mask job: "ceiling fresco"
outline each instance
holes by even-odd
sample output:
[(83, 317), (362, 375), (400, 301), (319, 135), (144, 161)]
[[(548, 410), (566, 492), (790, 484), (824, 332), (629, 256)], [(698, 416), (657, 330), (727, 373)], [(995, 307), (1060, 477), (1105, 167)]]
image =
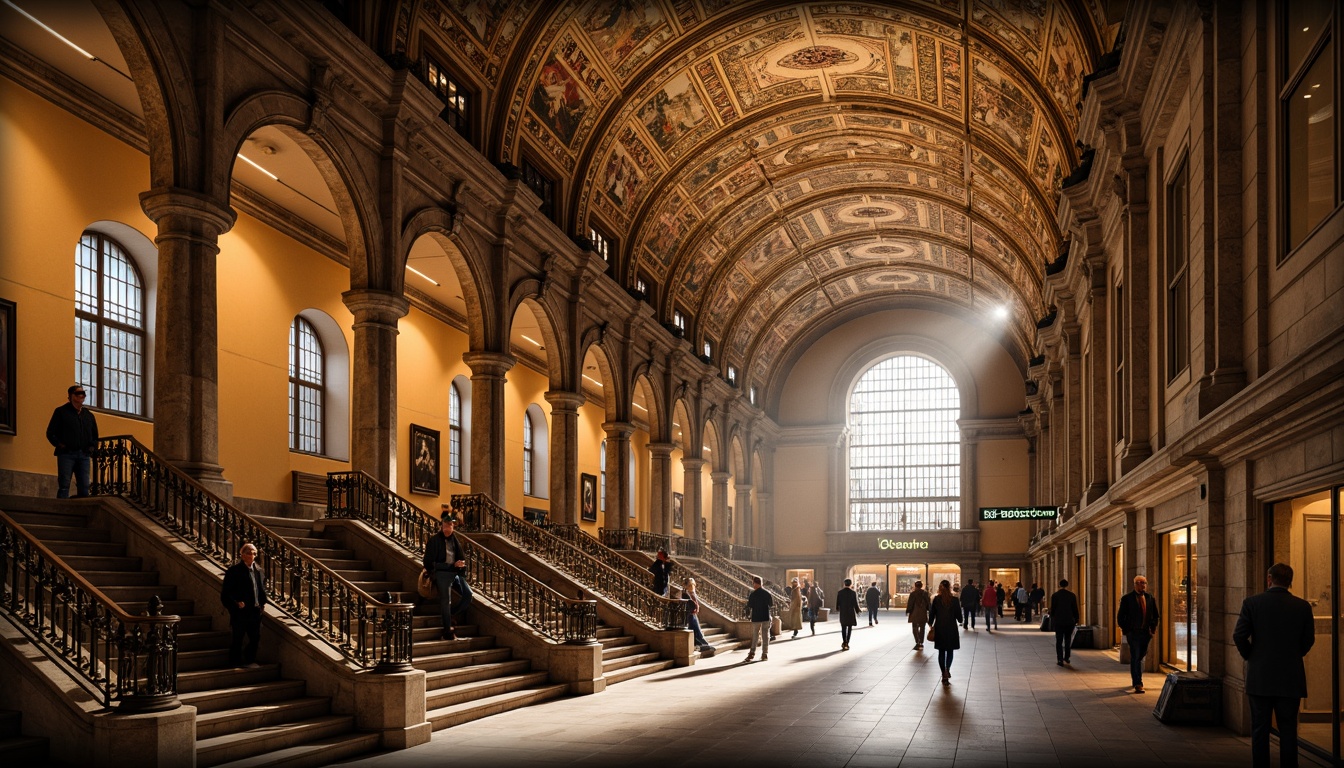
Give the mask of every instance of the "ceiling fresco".
[(977, 313), (1005, 305), (1012, 311), (1010, 339), (1026, 340), (1041, 307), (1043, 266), (1059, 249), (1054, 217), (1060, 181), (1078, 161), (1073, 140), (1083, 77), (1113, 35), (1098, 0), (912, 0), (882, 3), (793, 3), (716, 0), (594, 0), (570, 3), (423, 0), (418, 23), (496, 92), (488, 130), (505, 161), (528, 157), (562, 175), (567, 225), (582, 233), (593, 223), (620, 242), (619, 278), (632, 283), (637, 273), (654, 281), (663, 314), (677, 307), (691, 316), (695, 334), (719, 341), (729, 360), (750, 375), (768, 372), (801, 329), (811, 328), (856, 302), (919, 296)]

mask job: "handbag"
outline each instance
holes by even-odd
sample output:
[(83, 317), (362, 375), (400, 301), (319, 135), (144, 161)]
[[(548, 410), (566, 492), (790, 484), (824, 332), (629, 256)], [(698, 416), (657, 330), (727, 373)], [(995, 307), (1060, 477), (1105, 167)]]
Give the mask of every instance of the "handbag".
[(417, 580), (417, 591), (420, 596), (427, 599), (438, 599), (440, 595), (437, 585), (427, 572), (423, 568)]
[(936, 639), (935, 632), (935, 626), (931, 624), (926, 636), (926, 640), (933, 643)]

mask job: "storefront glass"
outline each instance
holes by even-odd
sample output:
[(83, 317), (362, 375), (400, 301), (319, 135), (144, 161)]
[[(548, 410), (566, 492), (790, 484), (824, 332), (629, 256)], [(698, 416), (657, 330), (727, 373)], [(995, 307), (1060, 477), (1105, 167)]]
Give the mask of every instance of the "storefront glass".
[(1113, 618), (1117, 615), (1120, 600), (1128, 591), (1125, 575), (1124, 546), (1111, 547), (1111, 567), (1108, 575), (1111, 580), (1110, 601), (1106, 614), (1111, 618), (1108, 622), (1112, 628), (1112, 646), (1119, 646), (1123, 640), (1122, 631)]
[(936, 594), (940, 581), (946, 579), (952, 584), (953, 588), (959, 590), (961, 583), (961, 569), (959, 565), (948, 563), (930, 563), (929, 568), (929, 578), (926, 584), (931, 593)]
[(998, 583), (1003, 584), (1006, 590), (1016, 584), (1021, 578), (1020, 573), (1020, 569), (1014, 568), (996, 568), (990, 570), (990, 579)]
[(1194, 525), (1166, 533), (1162, 538), (1163, 592), (1159, 597), (1164, 603), (1164, 615), (1170, 619), (1162, 622), (1164, 629), (1163, 662), (1182, 670), (1194, 670), (1197, 666), (1198, 619), (1197, 606), (1197, 530)]

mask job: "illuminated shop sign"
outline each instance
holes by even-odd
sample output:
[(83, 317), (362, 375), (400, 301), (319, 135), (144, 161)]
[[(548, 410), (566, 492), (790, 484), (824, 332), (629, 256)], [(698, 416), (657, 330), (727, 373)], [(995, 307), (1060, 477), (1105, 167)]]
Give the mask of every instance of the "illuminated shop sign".
[(980, 516), (980, 521), (1056, 519), (1058, 515), (1058, 507), (981, 507)]
[(929, 548), (929, 542), (918, 540), (899, 541), (890, 539), (880, 539), (878, 543), (879, 550), (913, 550), (918, 549), (923, 550)]

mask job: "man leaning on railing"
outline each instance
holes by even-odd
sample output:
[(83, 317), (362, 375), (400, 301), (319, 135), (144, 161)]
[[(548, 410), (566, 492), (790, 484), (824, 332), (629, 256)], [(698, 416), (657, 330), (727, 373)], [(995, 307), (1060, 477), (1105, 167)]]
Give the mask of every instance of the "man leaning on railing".
[[(441, 639), (448, 640), (457, 639), (454, 630), (454, 617), (466, 610), (472, 600), (472, 593), (466, 579), (465, 550), (455, 535), (456, 515), (451, 511), (445, 511), (441, 517), (441, 530), (429, 539), (426, 545), (423, 563), (424, 570), (433, 578), (438, 589), (443, 628)], [(462, 598), (456, 606), (452, 605), (451, 594), (455, 587)]]

